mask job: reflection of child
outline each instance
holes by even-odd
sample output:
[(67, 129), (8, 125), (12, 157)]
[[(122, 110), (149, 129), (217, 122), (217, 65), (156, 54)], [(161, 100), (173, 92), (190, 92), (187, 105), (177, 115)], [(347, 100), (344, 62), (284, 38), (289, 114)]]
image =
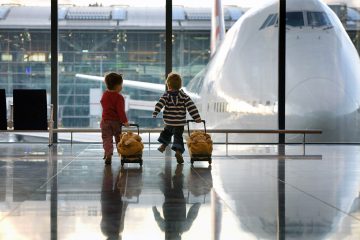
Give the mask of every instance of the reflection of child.
[(174, 240), (181, 239), (182, 234), (190, 229), (192, 225), (198, 214), (201, 204), (197, 203), (193, 204), (187, 213), (186, 209), (186, 201), (183, 192), (183, 186), (184, 176), (182, 173), (183, 165), (177, 165), (174, 177), (164, 175), (162, 176), (163, 180), (163, 185), (161, 188), (165, 198), (163, 205), (163, 212), (164, 218), (162, 218), (159, 212), (154, 205), (153, 210), (154, 217), (157, 223), (161, 230), (165, 232), (165, 239), (169, 239)]
[(116, 146), (120, 140), (121, 128), (122, 124), (129, 126), (125, 111), (125, 104), (124, 97), (120, 93), (122, 89), (123, 80), (122, 75), (115, 73), (110, 73), (105, 76), (105, 82), (107, 89), (104, 93), (101, 100), (101, 104), (103, 109), (101, 125), (100, 124), (102, 134), (103, 146), (105, 152), (104, 156), (105, 164), (111, 164), (111, 160), (113, 153), (113, 138), (115, 137)]
[(182, 155), (184, 151), (184, 145), (183, 138), (184, 126), (186, 123), (186, 109), (189, 113), (196, 122), (201, 122), (201, 118), (197, 109), (194, 103), (188, 95), (181, 89), (182, 85), (182, 80), (179, 74), (174, 73), (170, 73), (167, 78), (166, 83), (168, 88), (167, 92), (163, 94), (159, 101), (156, 105), (153, 114), (154, 119), (164, 107), (163, 118), (165, 125), (164, 130), (162, 131), (158, 140), (162, 145), (157, 149), (161, 152), (164, 152), (167, 145), (170, 143), (172, 136), (174, 137), (172, 148), (176, 153), (175, 155), (178, 163), (182, 164), (184, 161)]
[(127, 169), (121, 168), (118, 175), (117, 180), (117, 187), (123, 197), (125, 197), (128, 199), (135, 197), (139, 197), (141, 193), (143, 184), (142, 175), (142, 168), (138, 169)]
[(104, 171), (103, 182), (101, 194), (101, 208), (102, 212), (101, 229), (102, 233), (109, 239), (114, 240), (121, 240), (124, 227), (125, 213), (129, 204), (130, 203), (126, 200), (121, 199), (124, 197), (128, 198), (137, 197), (141, 194), (142, 188), (142, 169), (127, 169), (121, 168), (116, 179), (115, 184), (113, 180), (113, 175), (112, 171), (111, 166), (106, 165)]
[(104, 235), (110, 239), (121, 239), (121, 234), (124, 229), (124, 224), (125, 212), (127, 208), (128, 203), (123, 201), (122, 200), (120, 191), (117, 188), (117, 184), (113, 182), (113, 176), (111, 166), (105, 166), (104, 172), (102, 189), (101, 194), (101, 209), (102, 213), (101, 226), (101, 230)]

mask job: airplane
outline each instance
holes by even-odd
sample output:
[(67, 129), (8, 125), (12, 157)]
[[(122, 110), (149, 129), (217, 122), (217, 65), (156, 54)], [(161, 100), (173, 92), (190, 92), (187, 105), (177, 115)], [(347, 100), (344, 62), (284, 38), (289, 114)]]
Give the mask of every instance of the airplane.
[[(322, 129), (324, 133), (320, 136), (309, 136), (309, 141), (322, 142), (349, 142), (357, 140), (359, 133), (358, 128), (360, 113), (359, 105), (360, 101), (360, 63), (359, 56), (354, 46), (336, 14), (322, 0), (312, 0), (304, 1), (288, 0), (287, 5), (287, 25), (286, 42), (287, 46), (286, 81), (286, 129)], [(215, 0), (213, 15), (212, 32), (211, 36), (212, 56), (205, 70), (193, 79), (184, 89), (195, 101), (199, 108), (203, 119), (207, 120), (210, 128), (233, 129), (277, 129), (277, 93), (278, 89), (277, 66), (278, 28), (277, 24), (278, 0), (273, 0), (248, 10), (228, 31), (222, 40), (222, 32), (225, 32), (222, 16), (223, 8), (220, 0)], [(164, 93), (164, 84), (146, 83), (137, 81), (125, 80), (124, 85), (131, 88), (144, 89), (158, 93)], [(247, 140), (266, 142), (276, 141), (277, 136), (246, 136)], [(76, 74), (77, 78), (99, 81), (103, 81), (103, 77)], [(289, 137), (288, 141), (296, 140), (301, 136)], [(233, 136), (238, 139), (245, 139), (245, 136)]]

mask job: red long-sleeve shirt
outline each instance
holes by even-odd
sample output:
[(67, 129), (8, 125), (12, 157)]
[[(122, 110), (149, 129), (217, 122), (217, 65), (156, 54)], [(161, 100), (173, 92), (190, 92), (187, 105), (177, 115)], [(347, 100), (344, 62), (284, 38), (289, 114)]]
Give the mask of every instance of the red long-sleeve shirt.
[(101, 101), (100, 100), (103, 109), (102, 116), (102, 120), (106, 120), (121, 121), (121, 123), (127, 123), (128, 121), (125, 111), (125, 101), (123, 96), (117, 92), (107, 91), (103, 94)]

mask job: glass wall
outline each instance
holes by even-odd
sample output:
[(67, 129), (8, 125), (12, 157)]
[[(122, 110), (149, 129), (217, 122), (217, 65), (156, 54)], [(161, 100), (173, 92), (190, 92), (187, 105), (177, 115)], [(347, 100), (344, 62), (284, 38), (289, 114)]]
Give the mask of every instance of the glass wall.
[[(277, 2), (265, 6), (264, 1), (240, 1), (235, 5), (230, 1), (223, 1), (225, 29), (228, 33), (223, 43), (215, 54), (211, 56), (210, 41), (212, 0), (192, 4), (179, 0), (173, 0), (173, 70), (181, 74), (186, 88), (193, 96), (209, 128), (234, 129), (277, 129), (278, 84), (277, 75)], [(72, 127), (98, 128), (101, 117), (100, 97), (105, 88), (102, 78), (106, 72), (114, 71), (122, 73), (125, 79), (141, 82), (164, 84), (165, 75), (165, 2), (150, 7), (139, 4), (115, 5), (111, 0), (97, 4), (90, 1), (75, 2), (63, 0), (59, 2), (59, 127)], [(326, 5), (314, 0), (307, 1), (287, 0), (287, 6), (286, 129), (324, 129), (322, 136), (309, 136), (309, 140), (319, 142), (358, 142), (360, 90), (359, 55), (360, 43), (359, 39), (360, 1), (326, 1)], [(42, 88), (50, 92), (50, 2), (46, 4), (42, 1), (42, 6), (30, 6), (22, 2), (18, 5), (0, 5), (0, 88), (5, 88), (10, 103), (13, 88)], [(162, 93), (125, 87), (126, 107), (130, 121), (139, 122), (142, 127), (162, 127), (162, 119), (151, 120), (151, 111), (154, 103)], [(277, 136), (233, 136), (237, 142), (277, 142)], [(301, 136), (288, 136), (288, 141), (299, 141)], [(306, 4), (307, 11), (298, 10), (298, 4)], [(89, 78), (78, 76), (85, 73)], [(99, 77), (96, 81), (91, 76)], [(252, 15), (245, 12), (252, 11)], [(253, 7), (257, 10), (248, 10)]]
[(176, 28), (175, 27), (174, 31), (173, 46), (173, 71), (180, 73), (183, 78), (185, 87), (198, 73), (204, 69), (209, 61), (210, 55), (210, 31), (208, 30), (199, 32), (195, 32), (190, 30), (185, 31), (181, 31)]
[(0, 49), (1, 53), (0, 68), (0, 88), (5, 88), (8, 96), (12, 96), (12, 89), (40, 88), (50, 90), (50, 83), (49, 79), (50, 75), (50, 36), (49, 29), (33, 29), (29, 30), (21, 29), (0, 29)]
[[(59, 2), (59, 107), (59, 127), (73, 127), (98, 128), (101, 117), (100, 97), (105, 88), (101, 78), (107, 72), (112, 71), (121, 72), (128, 80), (164, 84), (165, 75), (165, 8), (162, 4), (151, 7), (145, 7), (137, 4), (126, 6), (116, 5), (110, 1), (106, 4), (94, 4), (90, 1), (73, 2), (64, 0)], [(238, 25), (219, 52), (213, 57), (214, 61), (206, 68), (210, 60), (211, 2), (200, 4), (190, 4), (183, 1), (173, 1), (173, 69), (182, 75), (185, 87), (192, 93), (201, 97), (195, 99), (204, 119), (208, 120), (209, 127), (220, 128), (276, 128), (276, 102), (277, 92), (275, 67), (259, 72), (259, 64), (247, 64), (252, 61), (256, 62), (263, 57), (262, 50), (267, 51), (267, 61), (274, 62), (276, 51), (275, 31), (270, 32), (272, 44), (268, 44), (266, 50), (262, 49), (257, 50), (255, 55), (242, 43), (242, 39), (258, 39), (257, 26)], [(50, 32), (44, 30), (44, 26), (39, 25), (40, 20), (46, 22), (50, 28), (49, 6), (41, 7), (37, 15), (28, 17), (35, 20), (24, 21), (17, 12), (23, 6), (12, 6), (10, 14), (18, 22), (18, 26), (8, 25), (10, 29), (4, 29), (5, 36), (15, 32), (31, 32), (33, 43), (35, 34), (44, 34), (36, 37), (39, 44), (25, 45), (21, 46), (25, 59), (31, 62), (31, 66), (24, 66), (18, 73), (28, 77), (27, 85), (50, 88)], [(123, 93), (126, 97), (127, 113), (130, 119), (144, 127), (154, 127), (163, 125), (160, 118), (155, 121), (151, 118), (151, 109), (161, 93), (125, 87)], [(225, 1), (224, 14), (226, 32), (236, 23), (252, 4), (247, 3), (243, 6), (226, 5)], [(2, 56), (2, 71), (7, 77), (3, 82), (3, 86), (10, 90), (13, 84), (9, 84), (10, 61), (16, 57), (5, 52)], [(270, 71), (271, 93), (265, 88), (258, 92), (255, 87), (264, 85), (264, 76), (268, 77)], [(230, 48), (233, 41), (239, 44), (238, 51), (247, 54), (241, 54), (238, 60), (237, 53)], [(262, 24), (265, 19), (260, 14), (253, 18), (258, 26)], [(96, 80), (92, 78), (79, 78), (78, 74), (101, 77)], [(48, 70), (41, 74), (33, 72), (41, 67)], [(235, 74), (232, 68), (233, 64), (240, 66)], [(246, 32), (244, 36), (238, 37), (237, 31)], [(2, 49), (6, 47), (6, 41), (1, 41)], [(215, 66), (224, 66), (222, 72)], [(224, 58), (234, 58), (224, 63)], [(265, 101), (262, 97), (262, 93), (267, 94)], [(27, 23), (35, 21), (30, 28)], [(243, 140), (249, 140), (250, 136), (246, 136)], [(261, 136), (258, 141), (266, 141)], [(19, 40), (26, 41), (26, 36)], [(247, 29), (255, 30), (249, 33)], [(48, 76), (48, 81), (43, 80)], [(250, 93), (255, 91), (255, 96)], [(256, 84), (251, 86), (250, 82)]]
[[(8, 115), (9, 117), (10, 104), (12, 104), (13, 89), (46, 89), (48, 102), (50, 104), (50, 73), (50, 62), (51, 58), (50, 51), (50, 1), (42, 1), (42, 5), (33, 4), (26, 2), (20, 5), (16, 4), (10, 4), (14, 1), (1, 1), (0, 10), (0, 89), (6, 89)], [(0, 137), (1, 141), (26, 141), (29, 137), (11, 134), (2, 134)]]
[[(155, 83), (163, 83), (165, 72), (165, 4), (153, 7), (111, 5), (115, 3), (103, 4), (93, 4), (90, 0), (87, 5), (83, 2), (78, 6), (76, 1), (71, 5), (63, 5), (69, 1), (59, 1), (59, 49), (60, 53), (59, 68), (59, 127), (68, 127), (100, 128), (101, 112), (100, 100), (102, 93), (105, 89), (104, 83), (101, 78), (95, 81), (90, 78), (78, 78), (76, 74), (85, 74), (91, 76), (103, 77), (108, 72), (118, 72), (123, 74), (124, 79), (136, 81)], [(151, 119), (151, 112), (143, 108), (157, 100), (160, 94), (124, 86), (123, 94), (126, 98), (126, 106), (128, 118), (144, 127), (155, 126), (156, 122)]]
[[(286, 99), (286, 127), (292, 129), (323, 129), (323, 134), (319, 136), (309, 136), (307, 141), (318, 142), (360, 142), (359, 126), (360, 120), (359, 106), (360, 102), (360, 80), (359, 39), (360, 1), (327, 1), (328, 6), (318, 1), (307, 1), (294, 0), (288, 2), (287, 26)], [(306, 11), (294, 10), (294, 6), (306, 5)], [(288, 141), (299, 140), (300, 136), (292, 136)]]

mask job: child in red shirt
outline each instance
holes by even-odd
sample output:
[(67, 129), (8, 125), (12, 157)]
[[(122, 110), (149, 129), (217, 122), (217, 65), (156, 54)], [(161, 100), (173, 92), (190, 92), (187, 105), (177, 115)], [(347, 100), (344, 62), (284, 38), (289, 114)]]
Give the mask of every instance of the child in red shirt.
[(111, 164), (111, 161), (113, 153), (113, 138), (115, 137), (116, 146), (120, 140), (121, 128), (122, 124), (126, 126), (129, 126), (128, 120), (126, 116), (125, 109), (125, 104), (124, 97), (120, 93), (122, 89), (123, 80), (122, 75), (115, 73), (110, 73), (105, 76), (105, 82), (107, 89), (104, 93), (101, 100), (101, 104), (103, 109), (102, 116), (102, 120), (100, 125), (101, 129), (103, 143), (105, 164)]

